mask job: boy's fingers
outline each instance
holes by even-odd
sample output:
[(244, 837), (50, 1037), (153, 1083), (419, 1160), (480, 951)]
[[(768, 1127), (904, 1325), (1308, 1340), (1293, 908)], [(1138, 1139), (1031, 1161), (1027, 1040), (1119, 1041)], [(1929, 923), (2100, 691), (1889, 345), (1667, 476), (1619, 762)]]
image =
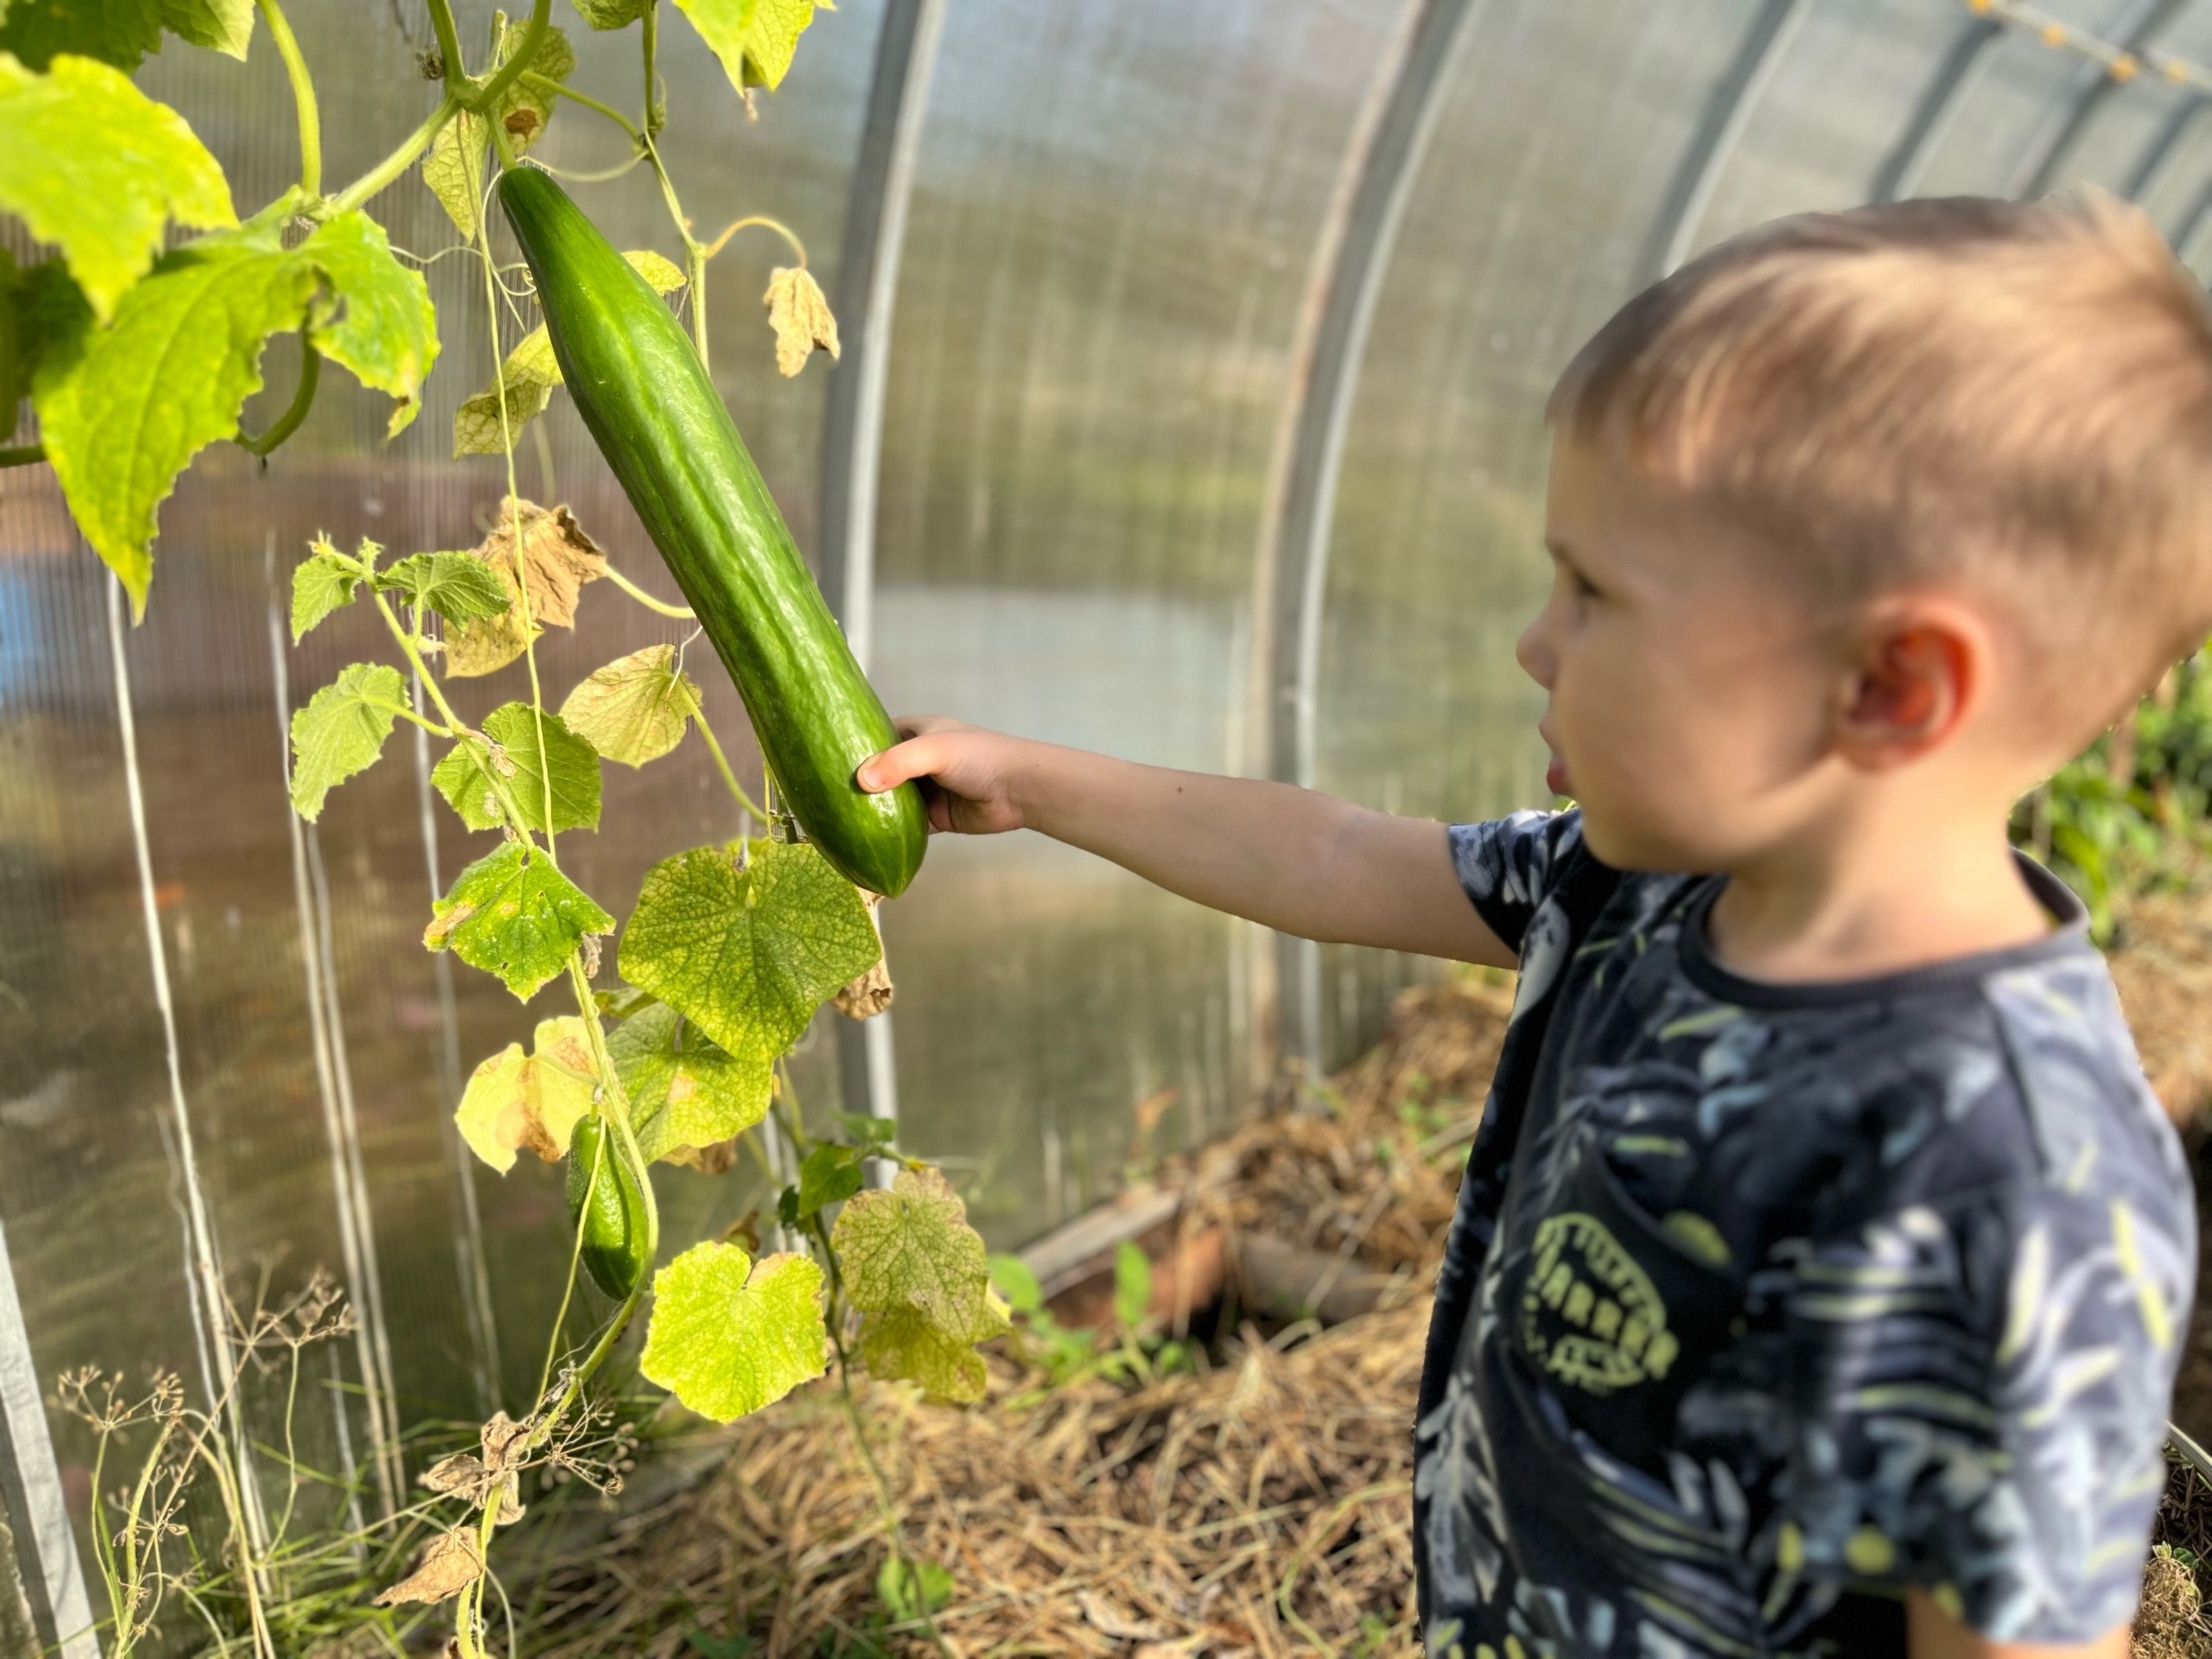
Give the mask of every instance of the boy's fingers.
[(881, 793), (906, 782), (931, 775), (944, 764), (947, 758), (941, 753), (943, 746), (925, 736), (912, 737), (861, 763), (855, 779), (863, 790)]

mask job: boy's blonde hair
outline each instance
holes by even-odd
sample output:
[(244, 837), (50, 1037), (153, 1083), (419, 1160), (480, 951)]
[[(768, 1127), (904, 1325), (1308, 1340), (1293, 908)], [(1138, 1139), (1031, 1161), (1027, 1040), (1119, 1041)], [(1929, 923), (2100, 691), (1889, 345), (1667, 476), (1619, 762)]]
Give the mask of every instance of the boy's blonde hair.
[(2212, 628), (2212, 321), (2203, 293), (2139, 210), (2094, 194), (2035, 204), (1969, 198), (1913, 201), (1781, 220), (1717, 247), (1630, 301), (1577, 356), (1554, 390), (1548, 416), (1564, 434), (1608, 448), (1642, 472), (1751, 528), (1802, 569), (1817, 601), (1849, 604), (1918, 583), (1960, 583), (2004, 605), (2037, 663), (2047, 714), (2094, 732)]

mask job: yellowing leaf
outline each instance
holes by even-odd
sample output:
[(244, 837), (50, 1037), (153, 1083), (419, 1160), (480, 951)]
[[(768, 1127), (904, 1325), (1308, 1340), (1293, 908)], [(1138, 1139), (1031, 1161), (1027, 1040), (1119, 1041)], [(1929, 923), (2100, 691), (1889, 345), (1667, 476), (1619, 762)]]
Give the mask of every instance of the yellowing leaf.
[(434, 919), (424, 931), (423, 944), (433, 950), (450, 948), (466, 962), (499, 978), (519, 1000), (524, 1000), (560, 971), (587, 936), (611, 933), (615, 921), (548, 861), (544, 855), (511, 842), (462, 869), (447, 896), (434, 902)]
[(378, 759), (399, 711), (411, 708), (410, 698), (397, 669), (387, 664), (353, 664), (343, 670), (336, 681), (317, 691), (308, 703), (294, 712), (289, 728), (292, 750), (291, 800), (302, 817), (312, 823), (319, 817), (329, 790), (372, 765)]
[(1005, 1315), (990, 1287), (984, 1242), (966, 1222), (963, 1203), (936, 1168), (901, 1169), (890, 1189), (873, 1189), (855, 1194), (840, 1213), (831, 1239), (842, 1265), (846, 1292), (854, 1306), (868, 1313), (912, 1308), (951, 1339), (982, 1341), (1007, 1329)]
[(113, 67), (83, 57), (60, 56), (45, 75), (34, 73), (16, 58), (0, 50), (0, 209), (20, 215), (34, 240), (56, 243), (99, 321), (111, 318), (123, 295), (153, 264), (169, 220), (209, 229), (238, 222), (222, 169), (180, 114), (148, 98)]
[(374, 1599), (377, 1605), (393, 1605), (409, 1602), (437, 1603), (451, 1599), (484, 1575), (484, 1561), (474, 1527), (460, 1526), (449, 1529), (428, 1544), (412, 1574), (387, 1588)]
[(772, 1062), (734, 1058), (664, 1003), (653, 1003), (625, 1020), (607, 1039), (610, 1056), (630, 1102), (635, 1133), (642, 1155), (650, 1162), (720, 1144), (758, 1123), (766, 1116), (774, 1086)]
[(480, 1160), (504, 1175), (512, 1169), (518, 1150), (530, 1150), (548, 1163), (564, 1156), (575, 1123), (590, 1109), (596, 1077), (587, 1032), (581, 1017), (569, 1015), (539, 1022), (533, 1037), (533, 1052), (526, 1056), (518, 1042), (480, 1063), (473, 1074), (454, 1117), (465, 1141)]
[(624, 257), (645, 280), (658, 296), (664, 298), (684, 286), (687, 279), (683, 270), (664, 256), (652, 250), (626, 251)]
[(804, 269), (775, 268), (764, 298), (775, 338), (778, 368), (785, 378), (797, 377), (816, 349), (827, 350), (834, 360), (841, 355), (836, 324), (823, 291), (810, 273)]
[[(503, 91), (493, 115), (517, 155), (526, 153), (543, 137), (556, 99), (556, 95), (519, 77)], [(558, 25), (548, 25), (528, 66), (528, 72), (556, 82), (564, 82), (575, 67), (575, 53)], [(493, 55), (493, 67), (504, 65), (519, 48), (526, 31), (524, 23), (509, 22), (502, 14), (495, 14), (496, 41)]]
[(863, 1323), (859, 1346), (861, 1363), (872, 1375), (887, 1381), (906, 1380), (918, 1382), (930, 1396), (951, 1403), (973, 1403), (985, 1397), (988, 1371), (981, 1356), (966, 1342), (946, 1336), (916, 1309), (902, 1308), (868, 1315)]
[(690, 719), (699, 709), (699, 688), (674, 664), (674, 648), (664, 643), (645, 648), (601, 667), (576, 686), (562, 705), (561, 716), (568, 727), (606, 758), (636, 768), (673, 750), (683, 738)]
[(880, 944), (880, 896), (871, 893), (863, 893), (869, 918), (878, 935), (879, 947), (876, 963), (838, 990), (832, 999), (834, 1006), (841, 1014), (856, 1020), (864, 1020), (888, 1010), (894, 999), (894, 988)]
[(733, 85), (741, 92), (754, 86), (778, 87), (790, 67), (798, 38), (813, 19), (817, 0), (676, 0), (678, 6), (718, 56)]
[(384, 229), (363, 213), (351, 211), (327, 220), (298, 250), (319, 268), (330, 284), (329, 295), (308, 325), (308, 340), (321, 353), (351, 372), (364, 385), (385, 392), (396, 400), (385, 435), (395, 435), (419, 413), (421, 388), (439, 353), (435, 316), (424, 276), (394, 258)]
[(518, 702), (501, 706), (485, 719), (484, 733), (498, 747), (488, 752), (474, 735), (464, 737), (433, 769), (432, 782), (472, 830), (497, 829), (504, 821), (504, 810), (480, 763), (494, 765), (513, 798), (525, 830), (545, 831), (549, 796), (553, 831), (597, 827), (601, 802), (599, 757), (590, 746), (569, 731), (558, 715), (537, 713), (531, 704)]
[[(649, 870), (620, 944), (622, 977), (678, 1009), (733, 1056), (772, 1062), (798, 1039), (819, 1004), (875, 958), (878, 943), (858, 892), (810, 845), (779, 843), (765, 839), (681, 852)], [(736, 860), (741, 845), (749, 861), (741, 870)]]
[(649, 0), (575, 0), (575, 9), (591, 28), (596, 30), (618, 29), (640, 19)]
[(755, 1263), (734, 1244), (709, 1242), (693, 1246), (655, 1274), (651, 1325), (639, 1367), (644, 1376), (671, 1389), (686, 1408), (717, 1421), (732, 1421), (779, 1399), (799, 1383), (823, 1374), (827, 1335), (818, 1300), (823, 1272), (810, 1258), (791, 1254), (772, 1255)]
[(483, 118), (465, 111), (455, 116), (437, 132), (422, 164), (423, 177), (463, 237), (472, 240), (476, 234), (485, 183), (485, 150), (489, 139)]

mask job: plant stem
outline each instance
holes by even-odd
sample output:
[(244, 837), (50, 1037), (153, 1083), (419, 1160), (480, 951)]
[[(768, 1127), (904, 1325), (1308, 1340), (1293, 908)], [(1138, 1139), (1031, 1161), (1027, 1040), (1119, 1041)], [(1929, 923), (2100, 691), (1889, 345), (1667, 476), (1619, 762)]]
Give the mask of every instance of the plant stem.
[(256, 456), (266, 457), (290, 436), (304, 421), (315, 401), (321, 362), (321, 353), (303, 339), (298, 384), (290, 404), (265, 431), (257, 436), (241, 429), (234, 441)]
[(466, 85), (467, 75), (449, 0), (429, 0), (432, 25), (438, 41), (445, 82), (449, 89)]
[(723, 230), (714, 240), (704, 246), (704, 257), (714, 257), (737, 231), (747, 228), (766, 228), (777, 232), (794, 251), (802, 270), (807, 267), (807, 254), (804, 245), (796, 233), (779, 220), (765, 215), (752, 215), (735, 220)]
[(301, 190), (311, 200), (321, 194), (321, 151), (317, 101), (312, 79), (295, 35), (276, 0), (258, 0), (258, 6), (285, 67), (296, 104), (301, 162)]
[(510, 86), (530, 67), (543, 38), (550, 19), (550, 0), (534, 0), (531, 14), (518, 42), (490, 76), (463, 96), (463, 103), (473, 111), (488, 111)]
[[(459, 97), (449, 86), (439, 103), (408, 139), (367, 173), (327, 203), (327, 210), (333, 214), (358, 209), (399, 177), (433, 141), (440, 130), (462, 110)], [(434, 16), (443, 10), (442, 3), (434, 8)], [(448, 31), (451, 26), (449, 15), (446, 22)]]
[(765, 827), (771, 822), (764, 810), (751, 798), (739, 784), (723, 751), (715, 738), (702, 710), (695, 706), (692, 716), (728, 789), (739, 804)]
[(525, 71), (521, 78), (536, 89), (569, 99), (594, 111), (620, 125), (635, 143), (642, 143), (642, 134), (634, 124), (616, 109), (596, 99), (575, 90), (560, 81), (532, 71)]
[(658, 599), (638, 586), (609, 563), (602, 572), (619, 589), (651, 611), (677, 620), (696, 620), (696, 613), (690, 607), (672, 604)]
[(48, 459), (42, 443), (35, 442), (25, 445), (0, 447), (0, 469), (36, 464)]
[(641, 20), (642, 47), (644, 67), (645, 108), (642, 126), (647, 135), (656, 135), (661, 127), (657, 113), (657, 0), (646, 0)]

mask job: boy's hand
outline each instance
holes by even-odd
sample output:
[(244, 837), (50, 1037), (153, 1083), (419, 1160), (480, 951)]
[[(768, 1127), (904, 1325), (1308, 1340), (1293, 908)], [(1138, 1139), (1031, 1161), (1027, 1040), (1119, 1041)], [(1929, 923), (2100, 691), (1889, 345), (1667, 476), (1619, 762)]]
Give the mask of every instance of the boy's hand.
[(882, 792), (909, 780), (920, 783), (932, 830), (971, 834), (997, 834), (1024, 827), (1024, 819), (1009, 785), (1022, 741), (942, 716), (923, 715), (898, 718), (893, 723), (904, 741), (861, 766), (855, 779), (868, 792)]

